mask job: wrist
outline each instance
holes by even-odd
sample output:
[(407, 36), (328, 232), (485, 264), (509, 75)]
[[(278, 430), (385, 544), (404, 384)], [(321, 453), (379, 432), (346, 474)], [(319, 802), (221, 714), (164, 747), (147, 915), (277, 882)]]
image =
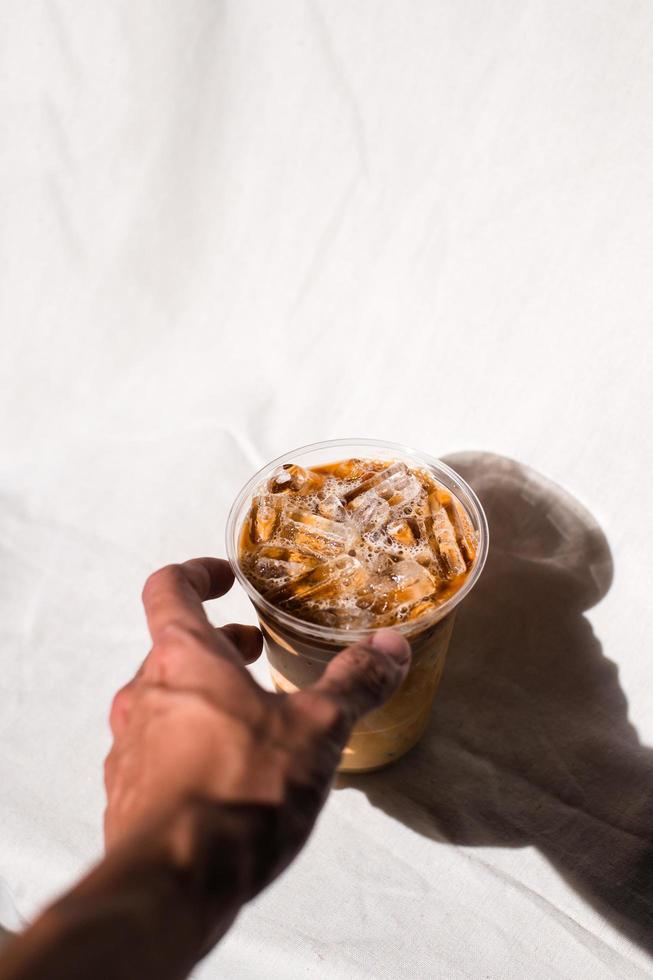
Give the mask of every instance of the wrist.
[(107, 855), (77, 886), (52, 904), (26, 932), (12, 941), (3, 955), (0, 973), (9, 980), (35, 980), (46, 975), (53, 980), (94, 974), (110, 980), (151, 976), (161, 980), (181, 980), (232, 924), (244, 900), (241, 868), (222, 848), (215, 827), (209, 828), (204, 806), (193, 801), (111, 848)]
[(287, 829), (281, 819), (281, 807), (263, 804), (239, 804), (195, 797), (187, 799), (168, 814), (109, 851), (102, 865), (115, 863), (120, 866), (118, 887), (124, 889), (129, 880), (138, 888), (146, 888), (150, 902), (164, 897), (189, 923), (186, 933), (195, 960), (205, 954), (229, 928), (243, 905), (261, 890), (285, 865), (283, 842)]

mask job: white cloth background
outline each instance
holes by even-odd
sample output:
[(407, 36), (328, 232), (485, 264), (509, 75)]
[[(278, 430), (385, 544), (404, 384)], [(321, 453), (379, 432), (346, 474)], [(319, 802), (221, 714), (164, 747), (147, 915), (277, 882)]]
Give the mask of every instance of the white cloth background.
[[(74, 879), (99, 855), (107, 708), (113, 692), (137, 666), (148, 645), (138, 594), (147, 572), (169, 561), (222, 550), (228, 504), (255, 466), (298, 444), (347, 435), (401, 440), (436, 455), (472, 450), (512, 457), (560, 484), (595, 517), (609, 543), (615, 575), (598, 531), (556, 487), (488, 456), (460, 461), (493, 504), (495, 563), (462, 612), (431, 732), (405, 764), (334, 791), (308, 847), (290, 871), (245, 911), (227, 938), (196, 972), (204, 978), (599, 978), (651, 977), (647, 861), (653, 818), (649, 752), (653, 740), (650, 563), (644, 526), (650, 520), (653, 141), (653, 7), (642, 0), (433, 0), (288, 1), (6, 0), (0, 7), (1, 397), (0, 520), (0, 920), (10, 929)], [(217, 620), (255, 621), (247, 600), (237, 590), (211, 610)]]

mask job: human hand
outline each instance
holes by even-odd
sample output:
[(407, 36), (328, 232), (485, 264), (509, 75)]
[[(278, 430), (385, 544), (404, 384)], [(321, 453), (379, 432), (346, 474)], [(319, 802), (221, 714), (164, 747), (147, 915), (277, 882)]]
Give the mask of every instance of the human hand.
[(410, 656), (408, 644), (397, 632), (380, 630), (369, 643), (358, 644), (337, 655), (316, 685), (292, 694), (276, 694), (263, 690), (244, 667), (261, 653), (262, 640), (257, 628), (235, 625), (214, 629), (206, 615), (201, 601), (223, 595), (233, 583), (233, 574), (225, 560), (203, 558), (164, 568), (149, 577), (142, 595), (153, 646), (136, 677), (115, 696), (110, 716), (115, 742), (106, 762), (107, 807), (105, 817), (105, 833), (108, 850), (149, 824), (168, 821), (175, 852), (187, 862), (224, 859), (225, 847), (230, 855), (233, 892), (240, 904), (259, 890), (288, 864), (307, 838), (328, 791), (340, 755), (355, 722), (368, 711), (380, 705), (396, 690), (407, 672)]
[(409, 667), (410, 651), (402, 636), (387, 630), (377, 632), (368, 644), (356, 644), (335, 657), (317, 685), (293, 694), (274, 694), (261, 689), (244, 667), (261, 653), (261, 634), (253, 627), (234, 625), (213, 629), (201, 602), (224, 594), (234, 582), (228, 563), (206, 557), (161, 569), (149, 578), (142, 594), (153, 647), (135, 678), (114, 697), (110, 719), (115, 742), (105, 763), (107, 802), (105, 817), (106, 856), (86, 877), (54, 903), (3, 954), (0, 972), (6, 980), (92, 976), (120, 980), (130, 977), (181, 980), (229, 927), (243, 904), (274, 878), (298, 852), (311, 830), (352, 727), (361, 715), (382, 703), (399, 686)]

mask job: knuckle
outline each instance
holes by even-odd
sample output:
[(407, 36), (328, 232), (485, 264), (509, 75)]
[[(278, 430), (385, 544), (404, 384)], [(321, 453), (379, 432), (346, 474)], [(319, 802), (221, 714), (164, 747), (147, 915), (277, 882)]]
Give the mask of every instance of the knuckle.
[(119, 690), (113, 697), (110, 709), (110, 723), (114, 726), (117, 721), (125, 717), (129, 709), (131, 701), (131, 692), (129, 684)]
[(173, 587), (181, 584), (185, 577), (181, 564), (175, 563), (169, 564), (151, 573), (146, 580), (142, 592), (142, 597), (144, 602), (150, 594), (163, 586), (168, 587)]
[(171, 670), (174, 674), (175, 654), (178, 649), (178, 642), (173, 642), (174, 638), (172, 635), (159, 640), (152, 649), (148, 657), (144, 674), (145, 683), (164, 683), (170, 678)]
[(363, 686), (375, 700), (383, 700), (393, 685), (395, 677), (393, 666), (387, 659), (379, 655), (379, 651), (375, 650), (370, 647), (365, 646), (359, 648), (356, 652), (356, 671)]
[(112, 703), (112, 710), (119, 711), (123, 710), (127, 707), (127, 703), (129, 700), (129, 686), (125, 686), (118, 690), (114, 696)]
[(173, 621), (163, 627), (147, 659), (145, 669), (145, 678), (151, 680), (153, 676), (160, 677), (174, 674), (187, 659), (201, 650), (207, 649), (206, 638), (201, 632), (184, 623)]
[(162, 651), (164, 654), (176, 651), (180, 646), (187, 645), (193, 641), (201, 641), (205, 638), (203, 633), (189, 624), (178, 619), (168, 621), (159, 631), (158, 638), (154, 650), (158, 654)]

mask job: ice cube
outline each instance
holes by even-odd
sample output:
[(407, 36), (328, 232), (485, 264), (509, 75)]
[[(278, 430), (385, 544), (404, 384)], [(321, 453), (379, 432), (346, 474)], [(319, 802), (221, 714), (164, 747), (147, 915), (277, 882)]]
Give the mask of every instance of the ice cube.
[[(394, 479), (390, 486), (390, 496), (387, 498), (390, 506), (398, 509), (409, 504), (418, 498), (423, 491), (422, 485), (418, 479), (412, 475), (408, 475), (403, 479), (399, 476)], [(382, 492), (382, 488), (377, 488), (378, 492)]]
[(299, 604), (309, 598), (313, 601), (329, 599), (348, 590), (358, 588), (366, 576), (365, 570), (358, 560), (348, 555), (341, 555), (332, 560), (321, 562), (305, 574), (281, 587), (274, 595), (274, 602)]
[(436, 485), (433, 491), (433, 494), (436, 500), (443, 506), (448, 506), (452, 501), (452, 496), (449, 491), (440, 485)]
[(385, 550), (372, 553), (367, 562), (367, 566), (370, 572), (374, 575), (387, 576), (389, 573), (394, 563), (394, 559)]
[(257, 554), (253, 564), (253, 572), (257, 579), (267, 584), (268, 587), (275, 587), (310, 571), (317, 563), (316, 559), (309, 557), (298, 552), (283, 548), (270, 548), (262, 549)]
[(440, 501), (438, 495), (435, 491), (429, 497), (432, 526), (431, 525), (432, 535), (431, 539), (434, 554), (442, 560), (447, 571), (452, 575), (459, 575), (466, 572), (467, 567), (457, 542), (455, 531), (445, 508)]
[(358, 605), (362, 608), (367, 609), (379, 616), (390, 614), (397, 615), (399, 610), (434, 594), (436, 587), (434, 580), (426, 569), (414, 560), (407, 559), (393, 564), (389, 575), (373, 577), (358, 597)]
[(332, 576), (327, 584), (318, 593), (320, 600), (331, 599), (355, 594), (363, 587), (369, 578), (369, 573), (363, 564), (356, 557), (348, 555), (340, 555), (330, 563)]
[(406, 559), (395, 564), (391, 571), (391, 577), (395, 585), (390, 601), (396, 606), (411, 604), (433, 594), (436, 588), (436, 584), (426, 568), (413, 559)]
[(444, 505), (448, 516), (454, 529), (458, 545), (468, 565), (472, 563), (475, 557), (476, 550), (475, 545), (475, 535), (473, 527), (467, 514), (461, 504), (456, 500), (452, 498), (449, 503)]
[(364, 480), (368, 479), (380, 470), (384, 469), (386, 464), (376, 460), (353, 458), (326, 465), (318, 469), (322, 472), (343, 481)]
[(373, 626), (375, 622), (375, 615), (369, 611), (348, 605), (343, 607), (331, 607), (323, 608), (317, 607), (314, 612), (314, 619), (324, 625), (334, 628), (347, 629), (351, 630), (368, 628)]
[(291, 492), (306, 495), (314, 492), (323, 487), (326, 477), (312, 470), (303, 468), (295, 464), (285, 464), (273, 472), (268, 482), (268, 488), (271, 493), (280, 493)]
[(382, 547), (397, 559), (409, 557), (428, 568), (433, 562), (434, 558), (428, 535), (422, 518), (410, 517), (406, 519), (392, 521), (386, 527), (387, 537)]
[(336, 561), (340, 583), (349, 590), (355, 590), (361, 587), (369, 578), (369, 574), (363, 563), (354, 556), (343, 555)]
[(336, 555), (350, 550), (359, 538), (358, 530), (349, 522), (345, 523), (331, 520), (310, 512), (292, 511), (286, 515), (287, 518), (282, 528), (283, 535), (293, 541), (296, 547), (302, 551), (319, 556), (330, 555)]
[(428, 597), (418, 602), (407, 610), (406, 620), (411, 621), (427, 615), (437, 608), (437, 602), (432, 598), (428, 598)]
[(363, 532), (371, 532), (386, 522), (390, 513), (390, 505), (372, 489), (351, 501), (350, 508), (354, 520)]
[(390, 536), (401, 545), (409, 547), (414, 546), (419, 536), (419, 530), (414, 519), (395, 521), (388, 525), (387, 531)]
[(407, 466), (400, 462), (394, 462), (349, 490), (344, 496), (345, 501), (349, 504), (357, 497), (375, 487), (381, 496), (388, 497), (396, 490), (397, 486), (408, 474)]
[(254, 500), (250, 512), (250, 536), (255, 543), (266, 542), (272, 537), (279, 513), (279, 501), (272, 495), (266, 494), (257, 496)]
[(266, 558), (294, 563), (307, 563), (312, 567), (317, 561), (313, 558), (308, 556), (297, 550), (284, 546), (267, 544), (260, 546), (256, 551), (257, 556)]
[(347, 514), (343, 504), (339, 497), (334, 494), (330, 494), (318, 503), (318, 509), (320, 514), (324, 517), (334, 521), (345, 521), (347, 518)]
[(368, 579), (359, 590), (356, 600), (356, 605), (360, 608), (368, 611), (378, 617), (382, 615), (392, 607), (392, 596), (396, 588), (396, 584), (391, 577), (391, 571), (395, 563), (391, 563), (389, 568), (380, 569), (378, 573), (370, 575)]
[(281, 560), (260, 557), (255, 561), (253, 570), (258, 579), (267, 581), (280, 580), (286, 581), (299, 575), (310, 569), (311, 566), (303, 562), (299, 563), (286, 562)]
[(290, 599), (298, 599), (308, 596), (330, 581), (329, 563), (318, 563), (312, 568), (297, 577), (274, 588), (267, 594), (267, 598), (279, 605)]

